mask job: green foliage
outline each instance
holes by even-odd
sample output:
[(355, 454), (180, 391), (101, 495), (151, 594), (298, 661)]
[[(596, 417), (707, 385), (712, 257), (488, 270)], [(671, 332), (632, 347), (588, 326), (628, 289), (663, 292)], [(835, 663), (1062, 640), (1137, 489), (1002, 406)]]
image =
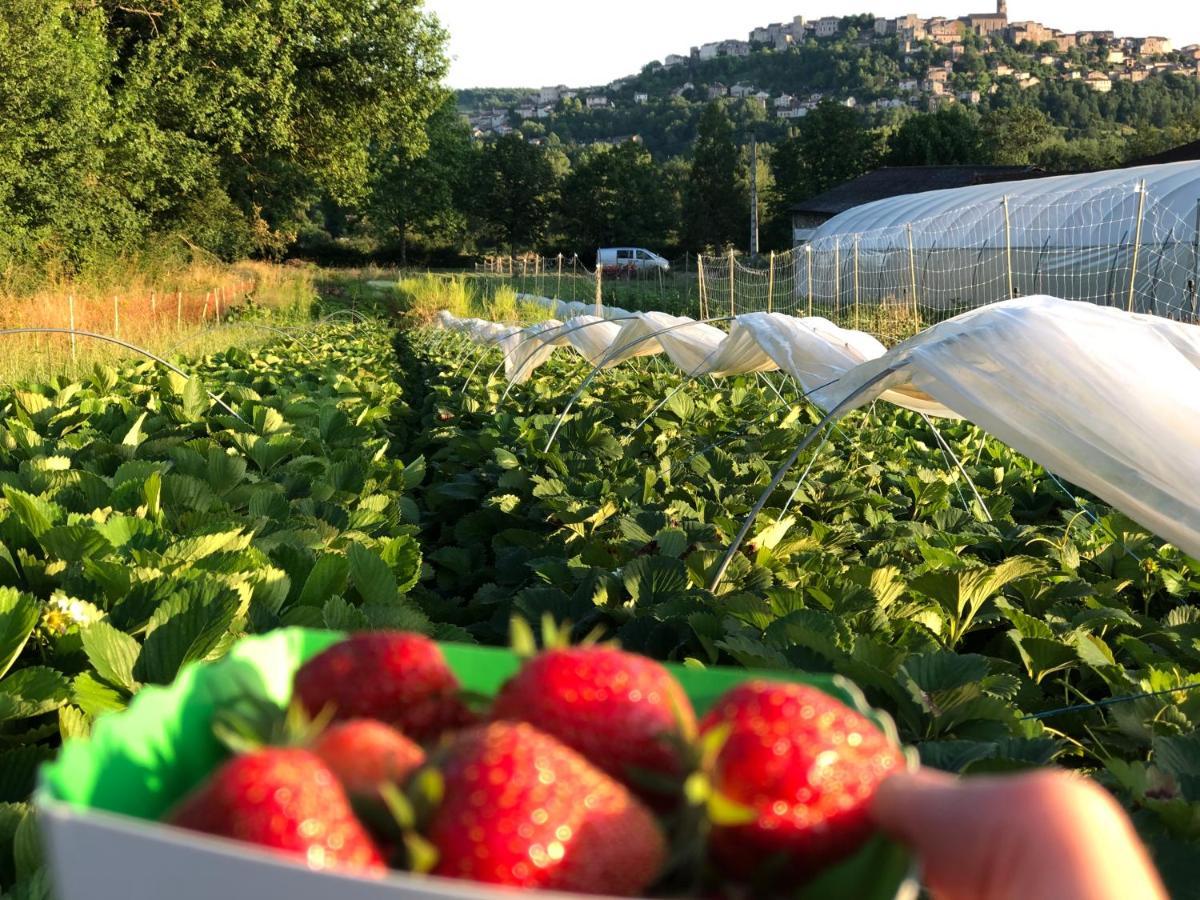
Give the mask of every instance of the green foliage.
[(295, 234), (310, 205), (324, 194), (343, 202), (361, 202), (368, 193), (370, 149), (375, 146), (398, 146), (420, 153), (425, 147), (424, 123), (441, 98), (445, 34), (417, 0), (249, 0), (157, 0), (128, 6), (103, 0), (37, 3), (6, 0), (0, 4), (0, 41), (23, 50), (0, 59), (0, 108), (0, 264), (83, 267), (99, 257), (140, 250), (148, 239), (174, 234), (227, 258), (282, 250)]
[(510, 134), (484, 146), (476, 159), (477, 173), (475, 184), (474, 210), (479, 229), (491, 245), (505, 248), (510, 252), (538, 246), (547, 234), (547, 226), (557, 198), (559, 179), (548, 153), (543, 146), (528, 143), (518, 135)]
[[(423, 568), (412, 496), (422, 465), (394, 456), (408, 412), (398, 384), (379, 375), (395, 364), (388, 329), (370, 325), (323, 327), (301, 340), (284, 340), (252, 353), (234, 349), (198, 360), (190, 380), (148, 364), (98, 370), (83, 381), (18, 386), (0, 396), (0, 708), (0, 888), (20, 877), (25, 890), (39, 863), (34, 833), (20, 830), (38, 764), (53, 755), (62, 738), (87, 734), (95, 717), (120, 709), (145, 685), (170, 683), (185, 664), (219, 657), (241, 636), (293, 623), (342, 628), (403, 628), (433, 632), (430, 619), (412, 597)], [(205, 388), (219, 389), (236, 416), (212, 404)]]
[(563, 183), (561, 203), (564, 237), (570, 246), (593, 249), (600, 247), (627, 245), (655, 247), (671, 241), (679, 216), (669, 182), (662, 168), (655, 165), (650, 153), (637, 143), (627, 141), (613, 148), (601, 146), (587, 152), (575, 164)]
[(743, 223), (748, 220), (749, 204), (738, 180), (739, 156), (734, 140), (732, 125), (722, 103), (714, 101), (707, 106), (701, 118), (688, 180), (683, 194), (684, 236), (685, 245), (692, 251), (723, 247), (736, 242), (743, 230)]
[[(735, 378), (718, 385), (685, 386), (638, 428), (661, 398), (680, 388), (681, 376), (633, 364), (610, 371), (581, 397), (548, 453), (543, 447), (562, 407), (563, 384), (577, 384), (587, 368), (567, 353), (553, 359), (501, 404), (504, 382), (487, 376), (500, 357), (437, 333), (413, 332), (400, 344), (416, 451), (428, 461), (429, 476), (417, 492), (430, 578), (417, 588), (429, 613), (487, 643), (504, 643), (513, 613), (537, 620), (547, 611), (573, 625), (577, 637), (596, 628), (629, 648), (663, 658), (701, 663), (836, 672), (857, 682), (873, 703), (887, 709), (927, 764), (970, 774), (1056, 764), (1095, 774), (1139, 813), (1143, 834), (1166, 855), (1175, 842), (1195, 841), (1200, 802), (1185, 791), (1197, 762), (1191, 736), (1200, 724), (1200, 691), (1180, 689), (1197, 683), (1196, 613), (1179, 602), (1200, 584), (1200, 565), (1099, 506), (1092, 524), (1040, 468), (965, 423), (944, 428), (995, 519), (985, 523), (920, 419), (899, 411), (860, 412), (841, 426), (847, 437), (819, 456), (803, 486), (795, 481), (806, 460), (779, 486), (716, 595), (707, 589), (719, 557), (775, 469), (815, 421), (815, 412), (784, 405), (759, 379)], [(1090, 709), (1086, 703), (1165, 689), (1162, 695)], [(465, 389), (461, 372), (481, 363)]]
[(959, 165), (977, 162), (980, 158), (981, 133), (978, 112), (964, 105), (954, 104), (928, 114), (918, 114), (906, 119), (889, 141), (887, 161), (889, 165)]

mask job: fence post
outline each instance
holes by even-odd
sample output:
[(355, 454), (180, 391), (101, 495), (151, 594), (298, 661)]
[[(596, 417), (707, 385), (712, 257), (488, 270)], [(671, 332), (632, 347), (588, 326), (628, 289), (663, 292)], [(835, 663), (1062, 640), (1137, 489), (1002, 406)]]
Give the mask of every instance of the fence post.
[(912, 299), (912, 308), (914, 319), (914, 326), (919, 322), (919, 300), (917, 290), (917, 286), (915, 262), (915, 254), (911, 222), (906, 225), (908, 249), (910, 274), (910, 284)]
[(602, 304), (602, 278), (603, 268), (598, 258), (595, 271), (595, 315), (603, 319)]
[(1193, 258), (1193, 272), (1190, 286), (1193, 318), (1194, 322), (1197, 315), (1197, 282), (1200, 278), (1200, 198), (1197, 199), (1194, 233)]
[(730, 245), (729, 254), (729, 273), (730, 317), (736, 316), (735, 283), (735, 264), (734, 249)]
[(555, 295), (556, 299), (561, 299), (561, 286), (563, 262), (563, 255), (560, 251), (557, 256), (557, 278)]
[(224, 287), (218, 287), (215, 292), (214, 303), (215, 301), (215, 316), (217, 325), (221, 326), (221, 313), (222, 301), (224, 294)]
[(177, 314), (176, 319), (177, 331), (182, 330), (182, 291), (177, 289), (176, 304), (176, 310)]
[(77, 363), (76, 334), (75, 336), (75, 299), (73, 294), (69, 294), (68, 298), (69, 312), (70, 343), (72, 363), (73, 365)]
[(775, 252), (771, 251), (769, 257), (768, 282), (767, 311), (771, 313), (773, 304), (774, 271), (775, 261)]
[(1137, 274), (1140, 251), (1146, 191), (1146, 183), (1144, 179), (1138, 185), (1139, 197), (1134, 247), (1132, 259), (1127, 311), (1134, 312), (1135, 282)]
[(208, 306), (209, 306), (211, 292), (206, 290), (204, 305), (202, 311), (201, 323), (202, 325), (206, 323)]
[(705, 320), (708, 318), (706, 301), (704, 275), (703, 262), (703, 255), (698, 253), (697, 260), (698, 288), (700, 311), (700, 317)]
[(152, 319), (156, 319), (156, 308), (157, 304), (156, 291), (152, 289), (150, 297), (150, 303), (151, 309)]
[(806, 285), (808, 297), (808, 316), (811, 318), (813, 314), (813, 273), (812, 250), (811, 244), (805, 244), (807, 268), (807, 285)]
[(113, 336), (119, 338), (120, 336), (119, 302), (119, 296), (114, 295), (113, 301), (114, 305), (114, 321)]
[(853, 248), (853, 315), (854, 329), (859, 330), (859, 248), (859, 242), (860, 236), (855, 233)]
[(840, 317), (840, 237), (835, 235), (834, 254), (834, 309), (833, 313), (835, 322)]
[(1006, 256), (1008, 299), (1013, 299), (1015, 296), (1014, 285), (1014, 279), (1011, 250), (1011, 235), (1009, 201), (1007, 194), (1003, 198), (1003, 205), (1005, 236), (1005, 250)]

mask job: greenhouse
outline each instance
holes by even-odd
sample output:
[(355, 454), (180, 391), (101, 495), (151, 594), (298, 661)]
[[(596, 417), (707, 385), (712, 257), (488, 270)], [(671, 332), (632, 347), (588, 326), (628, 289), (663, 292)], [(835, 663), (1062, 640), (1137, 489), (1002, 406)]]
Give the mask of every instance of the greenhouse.
[(1005, 299), (1040, 294), (1193, 321), (1199, 313), (1197, 294), (1200, 269), (1200, 162), (1193, 161), (1085, 174), (1006, 182), (913, 194), (863, 204), (832, 218), (814, 232), (811, 242), (771, 258), (766, 268), (748, 267), (729, 255), (704, 258), (702, 268), (702, 316), (760, 310), (824, 316), (843, 324), (880, 334), (895, 331), (904, 337), (958, 312)]

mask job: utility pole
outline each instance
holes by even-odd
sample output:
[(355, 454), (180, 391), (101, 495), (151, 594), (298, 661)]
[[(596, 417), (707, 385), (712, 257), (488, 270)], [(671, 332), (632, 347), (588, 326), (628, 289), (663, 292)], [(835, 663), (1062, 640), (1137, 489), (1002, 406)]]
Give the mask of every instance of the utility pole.
[(759, 250), (759, 229), (757, 175), (757, 147), (756, 134), (752, 132), (750, 138), (750, 243), (749, 250), (751, 257), (757, 257)]

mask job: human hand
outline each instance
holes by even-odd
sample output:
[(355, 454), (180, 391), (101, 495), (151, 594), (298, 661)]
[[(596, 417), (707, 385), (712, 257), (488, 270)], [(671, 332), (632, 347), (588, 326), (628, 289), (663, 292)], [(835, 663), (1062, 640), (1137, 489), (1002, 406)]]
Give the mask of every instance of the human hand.
[(882, 784), (872, 806), (872, 816), (882, 829), (911, 848), (920, 862), (924, 883), (937, 900), (1167, 900), (1168, 894), (1124, 811), (1108, 793), (1094, 783), (1058, 770), (1010, 776), (962, 779), (932, 770), (894, 775)]

